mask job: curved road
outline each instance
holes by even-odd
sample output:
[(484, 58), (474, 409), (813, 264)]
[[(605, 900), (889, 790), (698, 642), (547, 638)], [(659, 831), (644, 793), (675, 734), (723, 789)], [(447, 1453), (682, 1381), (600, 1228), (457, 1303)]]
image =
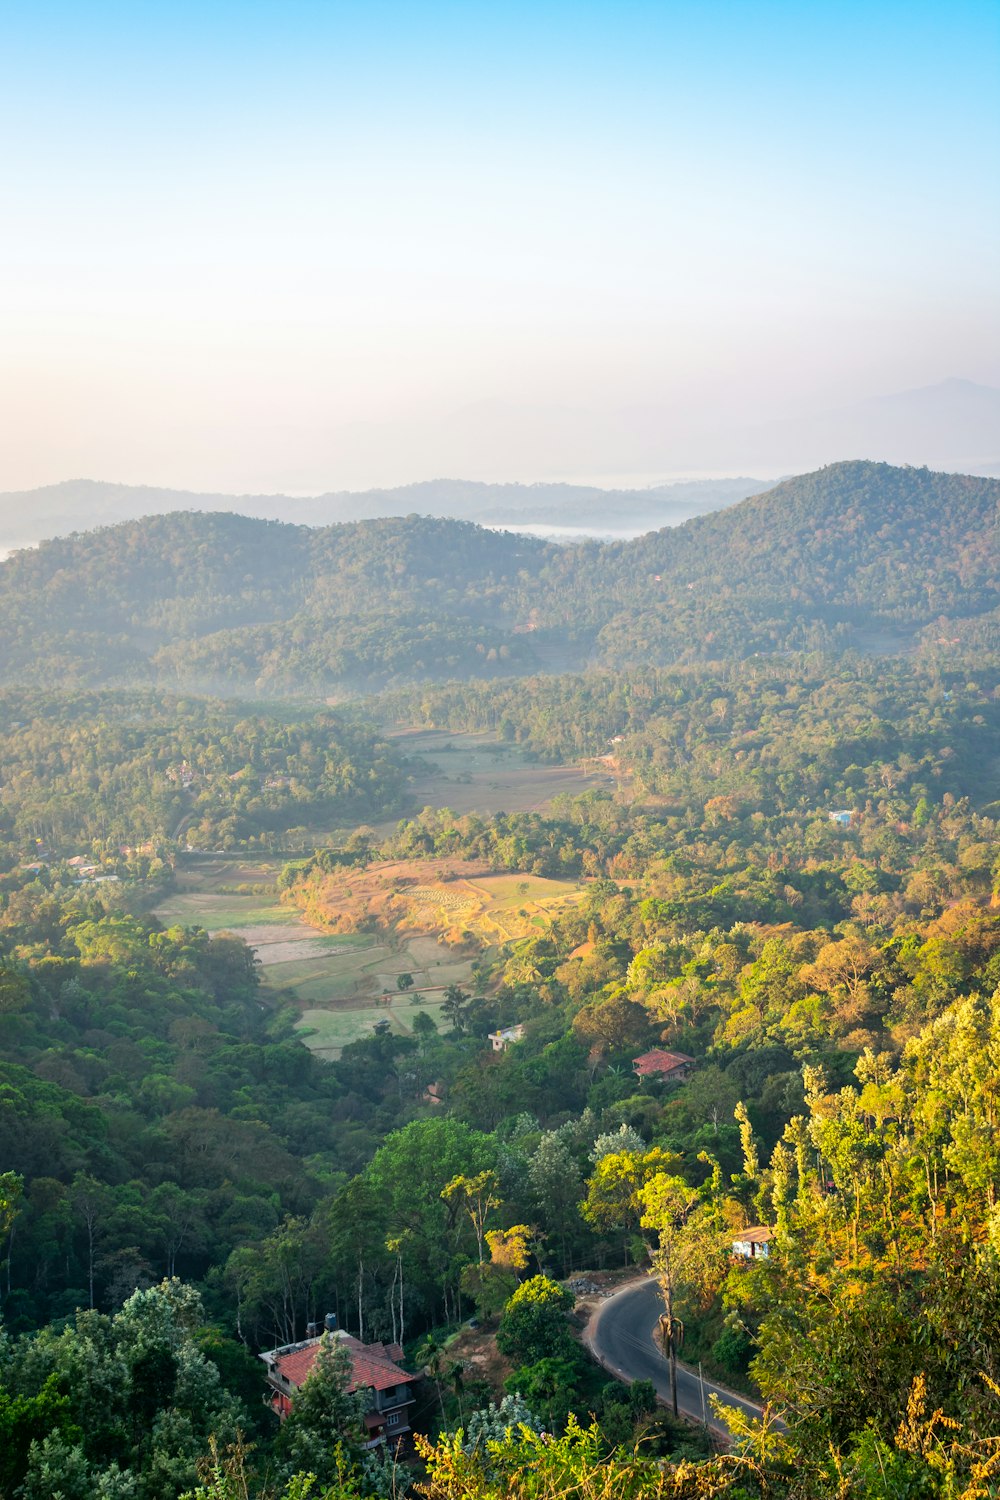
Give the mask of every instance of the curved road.
[[(610, 1372), (629, 1382), (645, 1379), (652, 1381), (658, 1396), (669, 1407), (671, 1403), (668, 1362), (660, 1351), (656, 1335), (663, 1306), (658, 1285), (651, 1277), (644, 1277), (641, 1281), (631, 1282), (595, 1309), (584, 1332), (584, 1342), (601, 1364)], [(762, 1410), (760, 1406), (705, 1379), (704, 1384), (705, 1407), (703, 1413), (701, 1384), (697, 1370), (677, 1361), (678, 1406), (682, 1415), (701, 1423), (706, 1412), (710, 1429), (725, 1436), (728, 1430), (712, 1411), (708, 1398), (715, 1393), (727, 1404), (738, 1407), (753, 1418), (760, 1418)]]

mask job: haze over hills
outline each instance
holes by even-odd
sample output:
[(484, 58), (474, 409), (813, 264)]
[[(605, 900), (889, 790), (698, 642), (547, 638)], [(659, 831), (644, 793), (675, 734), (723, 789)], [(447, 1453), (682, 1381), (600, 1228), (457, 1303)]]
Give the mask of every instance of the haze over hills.
[(851, 461), (799, 477), (730, 508), (626, 542), (562, 547), (465, 522), (424, 517), (379, 518), (319, 528), (215, 513), (177, 512), (57, 540), (15, 555), (0, 567), (5, 681), (29, 683), (43, 668), (50, 683), (152, 681), (222, 692), (340, 693), (404, 682), (643, 662), (736, 658), (757, 652), (809, 648), (914, 649), (923, 640), (993, 637), (1000, 605), (997, 520), (1000, 481)]
[(727, 505), (767, 487), (767, 481), (750, 478), (677, 481), (644, 489), (618, 490), (583, 485), (499, 483), (437, 479), (386, 489), (332, 492), (311, 497), (204, 493), (79, 479), (31, 490), (0, 494), (0, 551), (35, 544), (42, 539), (179, 510), (224, 512), (315, 526), (416, 513), (521, 529), (531, 527), (626, 534), (676, 524), (698, 514)]
[[(943, 471), (990, 475), (1000, 474), (1000, 390), (958, 379), (862, 401), (833, 411), (721, 431), (691, 428), (673, 412), (652, 405), (619, 411), (526, 407), (488, 401), (402, 431), (398, 424), (333, 430), (327, 466), (331, 473), (377, 472), (379, 453), (407, 453), (406, 472), (489, 474), (489, 480), (439, 478), (390, 487), (333, 490), (316, 495), (228, 494), (83, 479), (0, 494), (0, 551), (37, 543), (42, 538), (177, 510), (222, 511), (315, 526), (394, 515), (427, 514), (513, 528), (628, 535), (676, 524), (764, 490), (773, 480), (743, 476), (799, 473), (841, 460), (845, 454), (896, 464), (919, 464)], [(525, 470), (541, 475), (591, 475), (595, 482), (518, 482)], [(650, 484), (650, 475), (676, 476)]]
[(616, 408), (480, 401), (432, 420), (356, 424), (330, 434), (327, 460), (333, 473), (383, 473), (389, 463), (427, 472), (456, 471), (505, 481), (529, 472), (544, 478), (586, 477), (594, 482), (643, 483), (656, 474), (783, 474), (803, 472), (850, 456), (899, 464), (914, 463), (946, 471), (993, 473), (1000, 471), (1000, 389), (960, 379), (948, 379), (932, 385), (872, 397), (836, 408), (734, 425), (730, 413), (706, 420), (703, 406), (693, 410), (653, 403)]
[(925, 465), (934, 469), (988, 475), (1000, 474), (1000, 390), (962, 379), (949, 379), (940, 383), (863, 400), (810, 417), (765, 423), (713, 439), (711, 452), (722, 466), (736, 461), (775, 472), (798, 471), (834, 462), (848, 453), (896, 464)]

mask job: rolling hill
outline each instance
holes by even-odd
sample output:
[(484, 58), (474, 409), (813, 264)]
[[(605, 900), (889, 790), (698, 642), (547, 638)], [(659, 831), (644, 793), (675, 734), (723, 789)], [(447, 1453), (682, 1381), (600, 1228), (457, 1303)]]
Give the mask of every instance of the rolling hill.
[(314, 528), (223, 514), (175, 512), (47, 542), (0, 565), (1, 681), (85, 684), (155, 681), (194, 690), (311, 694), (361, 691), (404, 682), (531, 672), (598, 661), (606, 665), (743, 657), (756, 651), (851, 648), (878, 652), (917, 648), (925, 640), (993, 642), (1000, 603), (998, 529), (1000, 481), (850, 461), (798, 477), (727, 509), (628, 542), (565, 548), (463, 522), (411, 516)]
[(627, 532), (679, 524), (692, 516), (720, 508), (767, 488), (765, 481), (745, 477), (670, 482), (644, 489), (615, 489), (567, 483), (489, 483), (448, 479), (424, 481), (394, 488), (333, 492), (307, 497), (272, 494), (225, 495), (78, 479), (29, 490), (0, 493), (0, 551), (37, 544), (40, 538), (110, 526), (124, 521), (182, 511), (227, 513), (314, 527), (354, 521), (419, 514), (521, 528), (533, 526)]

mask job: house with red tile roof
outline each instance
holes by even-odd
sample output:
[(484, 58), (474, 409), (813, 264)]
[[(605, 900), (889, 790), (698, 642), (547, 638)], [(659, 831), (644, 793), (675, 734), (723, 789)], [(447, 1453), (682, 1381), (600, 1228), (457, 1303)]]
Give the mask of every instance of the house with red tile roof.
[(695, 1060), (687, 1055), (658, 1048), (645, 1053), (633, 1060), (633, 1071), (638, 1077), (667, 1082), (682, 1081), (694, 1065)]
[[(366, 1344), (340, 1330), (333, 1330), (322, 1336), (337, 1339), (346, 1350), (351, 1363), (352, 1375), (349, 1392), (366, 1392), (367, 1404), (363, 1420), (368, 1436), (365, 1447), (374, 1448), (388, 1440), (394, 1440), (410, 1432), (408, 1408), (415, 1400), (410, 1387), (420, 1378), (401, 1367), (403, 1352), (400, 1346), (377, 1343)], [(281, 1420), (292, 1410), (295, 1393), (311, 1374), (323, 1337), (313, 1337), (301, 1342), (276, 1348), (258, 1356), (264, 1361), (271, 1390), (270, 1404)]]

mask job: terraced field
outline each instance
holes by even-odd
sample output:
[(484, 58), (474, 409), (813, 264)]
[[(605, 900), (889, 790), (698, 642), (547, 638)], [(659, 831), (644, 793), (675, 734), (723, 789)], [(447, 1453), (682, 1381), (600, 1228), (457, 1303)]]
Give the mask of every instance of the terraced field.
[[(581, 899), (583, 889), (574, 883), (519, 875), (497, 875), (462, 860), (374, 865), (363, 871), (342, 871), (313, 889), (299, 908), (281, 900), (277, 887), (279, 861), (202, 856), (187, 858), (178, 870), (178, 889), (156, 912), (165, 924), (198, 925), (212, 932), (231, 931), (256, 948), (265, 993), (290, 1001), (300, 1009), (302, 1040), (322, 1057), (335, 1058), (347, 1042), (370, 1033), (375, 1021), (388, 1020), (392, 1029), (406, 1035), (421, 1009), (438, 1020), (444, 989), (451, 984), (470, 985), (473, 959), (478, 952), (543, 930), (558, 910)], [(529, 763), (523, 752), (481, 735), (448, 735), (430, 731), (406, 731), (397, 736), (426, 763), (410, 785), (413, 805), (451, 806), (455, 811), (513, 811), (544, 806), (558, 791), (577, 791), (595, 779), (576, 767), (547, 767)], [(402, 994), (396, 984), (401, 974), (413, 976), (413, 990)]]
[(427, 861), (395, 861), (376, 863), (364, 869), (341, 869), (325, 876), (315, 876), (293, 892), (294, 899), (312, 923), (346, 933), (365, 925), (393, 935), (399, 942), (409, 942), (414, 933), (441, 940), (459, 952), (476, 951), (527, 936), (545, 927), (559, 910), (582, 899), (583, 887), (578, 883), (524, 874), (498, 875), (471, 861), (451, 858)]
[[(325, 1057), (336, 1057), (347, 1043), (370, 1034), (373, 1021), (372, 1008), (336, 1010), (324, 1009), (308, 1009), (303, 1012), (300, 1034), (310, 1049)], [(441, 1020), (442, 996), (429, 995), (414, 1006), (406, 997), (394, 998), (389, 1006), (379, 1006), (374, 1020), (388, 1020), (393, 1031), (402, 1035), (411, 1035), (414, 1017), (422, 1011), (430, 1015), (440, 1027), (446, 1027), (448, 1023)]]
[[(270, 862), (251, 864), (211, 858), (186, 860), (179, 872), (179, 888), (155, 913), (167, 925), (198, 925), (211, 932), (230, 931), (255, 947), (265, 992), (289, 998), (302, 1009), (301, 1034), (304, 1042), (323, 1057), (335, 1058), (347, 1042), (369, 1034), (376, 1020), (388, 1019), (393, 1029), (407, 1035), (420, 1009), (438, 1019), (444, 989), (451, 983), (467, 984), (471, 976), (471, 962), (428, 935), (330, 933), (308, 922), (294, 907), (282, 903), (275, 883), (281, 866)], [(397, 977), (406, 972), (414, 978), (413, 990), (403, 995), (397, 988)]]

